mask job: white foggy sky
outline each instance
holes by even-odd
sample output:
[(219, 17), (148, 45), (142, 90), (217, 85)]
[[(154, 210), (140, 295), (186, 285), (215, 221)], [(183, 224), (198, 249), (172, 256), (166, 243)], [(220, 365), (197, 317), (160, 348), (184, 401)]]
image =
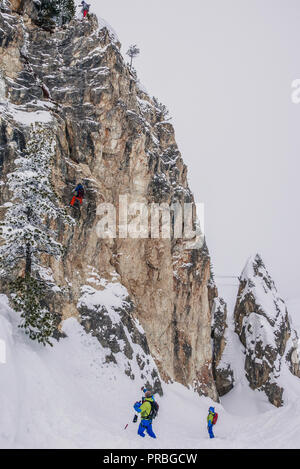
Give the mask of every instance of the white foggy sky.
[(206, 236), (216, 274), (240, 274), (249, 254), (260, 252), (284, 299), (299, 297), (299, 267), (300, 263), (299, 232), (300, 195), (299, 182), (299, 140), (300, 106), (291, 103), (291, 82), (300, 76), (300, 4), (299, 0), (159, 0), (90, 0), (91, 10), (111, 24), (118, 34), (124, 55), (130, 44), (136, 43), (142, 52), (135, 62), (138, 76), (150, 95), (154, 95), (168, 107), (172, 116), (178, 145), (188, 169), (189, 181), (197, 202), (205, 202)]

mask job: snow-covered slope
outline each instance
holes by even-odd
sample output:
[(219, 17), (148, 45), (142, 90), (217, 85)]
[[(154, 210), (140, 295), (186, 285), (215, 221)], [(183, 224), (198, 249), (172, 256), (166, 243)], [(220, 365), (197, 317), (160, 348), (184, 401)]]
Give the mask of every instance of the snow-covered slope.
[(136, 434), (138, 425), (131, 422), (134, 414), (132, 404), (141, 397), (139, 389), (141, 381), (133, 381), (123, 373), (121, 366), (104, 363), (105, 351), (96, 338), (88, 335), (73, 317), (64, 321), (63, 330), (68, 336), (55, 343), (53, 348), (45, 348), (31, 341), (16, 327), (17, 321), (16, 313), (9, 308), (6, 296), (0, 295), (0, 337), (6, 342), (7, 362), (0, 365), (0, 413), (1, 417), (0, 436), (0, 448), (280, 448), (299, 448), (298, 436), (300, 417), (300, 405), (296, 395), (286, 406), (280, 409), (273, 407), (261, 393), (245, 389), (242, 382), (215, 406), (220, 418), (215, 428), (216, 440), (209, 440), (206, 428), (207, 407), (213, 404), (209, 398), (199, 397), (197, 393), (178, 384), (164, 385), (164, 396), (159, 400), (160, 412), (153, 425), (158, 438), (154, 441), (148, 437), (142, 439)]

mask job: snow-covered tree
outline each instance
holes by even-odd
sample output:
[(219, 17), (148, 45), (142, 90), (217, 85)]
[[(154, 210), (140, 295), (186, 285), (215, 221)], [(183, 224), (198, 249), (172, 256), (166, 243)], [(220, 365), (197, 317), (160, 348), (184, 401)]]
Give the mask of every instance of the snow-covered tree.
[(24, 329), (25, 333), (33, 340), (36, 340), (44, 345), (48, 344), (52, 346), (50, 339), (56, 328), (55, 318), (52, 312), (47, 307), (45, 301), (45, 283), (31, 276), (27, 276), (25, 277), (19, 277), (10, 284), (12, 305), (15, 311), (20, 312), (21, 320), (19, 327)]
[(130, 68), (132, 68), (132, 63), (134, 58), (136, 58), (140, 53), (140, 49), (136, 46), (138, 45), (131, 45), (128, 50), (126, 54), (130, 57), (131, 61), (130, 62)]
[(63, 251), (63, 246), (56, 240), (57, 236), (54, 230), (50, 228), (50, 221), (59, 218), (68, 223), (72, 223), (72, 219), (66, 215), (65, 210), (59, 207), (57, 198), (51, 180), (51, 165), (55, 149), (55, 143), (51, 129), (39, 124), (31, 128), (29, 140), (26, 147), (26, 151), (15, 160), (16, 169), (7, 176), (7, 185), (12, 194), (12, 199), (8, 206), (4, 219), (0, 224), (0, 234), (2, 241), (0, 248), (0, 274), (11, 280), (11, 292), (15, 309), (20, 312), (24, 321), (21, 325), (30, 336), (44, 343), (49, 343), (49, 337), (53, 332), (54, 323), (50, 313), (43, 303), (44, 294), (50, 286), (44, 279), (45, 269), (42, 258), (46, 255), (59, 258)]
[(170, 120), (169, 112), (168, 108), (157, 99), (158, 98), (153, 97), (153, 100), (155, 107), (157, 117), (160, 122), (163, 121)]
[(40, 0), (40, 8), (39, 17), (42, 27), (49, 23), (50, 27), (52, 22), (60, 26), (64, 24), (69, 22), (74, 16), (76, 11), (74, 0)]

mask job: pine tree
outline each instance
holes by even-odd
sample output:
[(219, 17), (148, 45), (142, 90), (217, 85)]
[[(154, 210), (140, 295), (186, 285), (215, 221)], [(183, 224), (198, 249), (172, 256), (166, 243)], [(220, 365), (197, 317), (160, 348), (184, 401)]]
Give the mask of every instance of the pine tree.
[(132, 63), (134, 58), (138, 56), (140, 53), (140, 51), (137, 45), (131, 45), (128, 50), (126, 54), (131, 58), (130, 64), (130, 68), (132, 68)]
[(48, 344), (52, 346), (50, 339), (56, 328), (55, 317), (46, 306), (44, 298), (45, 292), (45, 283), (28, 275), (24, 277), (19, 277), (10, 284), (12, 305), (15, 311), (20, 312), (21, 320), (19, 327), (24, 329), (25, 333), (33, 340), (36, 340), (44, 345)]
[(57, 2), (59, 10), (58, 21), (59, 25), (62, 25), (68, 23), (74, 17), (76, 10), (74, 0), (57, 0)]
[(11, 296), (15, 310), (21, 312), (22, 326), (32, 339), (36, 339), (45, 345), (54, 331), (54, 320), (44, 302), (45, 293), (49, 290), (50, 286), (44, 279), (45, 268), (42, 262), (42, 256), (53, 256), (58, 259), (63, 251), (63, 247), (56, 239), (57, 235), (50, 227), (50, 221), (59, 218), (67, 223), (72, 223), (72, 219), (66, 215), (65, 210), (58, 206), (57, 198), (51, 180), (51, 165), (55, 150), (55, 141), (50, 129), (39, 124), (31, 128), (30, 134), (25, 153), (15, 160), (16, 170), (7, 175), (7, 185), (12, 194), (12, 198), (0, 227), (0, 235), (3, 241), (0, 247), (0, 275), (11, 279)]
[(54, 24), (61, 26), (67, 23), (74, 17), (76, 10), (74, 0), (41, 0), (41, 4), (39, 14), (39, 22), (42, 27), (48, 26), (50, 27)]

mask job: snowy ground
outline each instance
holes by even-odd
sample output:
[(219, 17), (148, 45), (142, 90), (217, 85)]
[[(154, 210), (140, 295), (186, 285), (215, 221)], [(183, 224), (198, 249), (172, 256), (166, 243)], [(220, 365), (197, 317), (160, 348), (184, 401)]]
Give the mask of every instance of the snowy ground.
[[(104, 350), (95, 338), (86, 335), (75, 319), (68, 319), (63, 326), (68, 338), (59, 341), (51, 350), (30, 342), (16, 326), (16, 315), (9, 307), (5, 296), (0, 294), (0, 338), (6, 341), (6, 364), (0, 364), (0, 448), (184, 448), (299, 448), (300, 404), (296, 396), (284, 408), (276, 409), (270, 405), (261, 393), (252, 392), (241, 377), (235, 389), (222, 399), (222, 403), (215, 406), (219, 414), (219, 420), (215, 428), (216, 439), (212, 440), (208, 438), (206, 427), (207, 408), (213, 403), (209, 399), (200, 397), (178, 384), (164, 386), (165, 396), (159, 400), (160, 412), (153, 426), (158, 438), (154, 441), (148, 437), (141, 439), (136, 433), (138, 425), (131, 422), (134, 414), (132, 404), (141, 397), (140, 387), (143, 383), (131, 381), (116, 365), (103, 366)], [(237, 360), (235, 365), (237, 369), (243, 364)], [(232, 338), (234, 347), (240, 346)]]

